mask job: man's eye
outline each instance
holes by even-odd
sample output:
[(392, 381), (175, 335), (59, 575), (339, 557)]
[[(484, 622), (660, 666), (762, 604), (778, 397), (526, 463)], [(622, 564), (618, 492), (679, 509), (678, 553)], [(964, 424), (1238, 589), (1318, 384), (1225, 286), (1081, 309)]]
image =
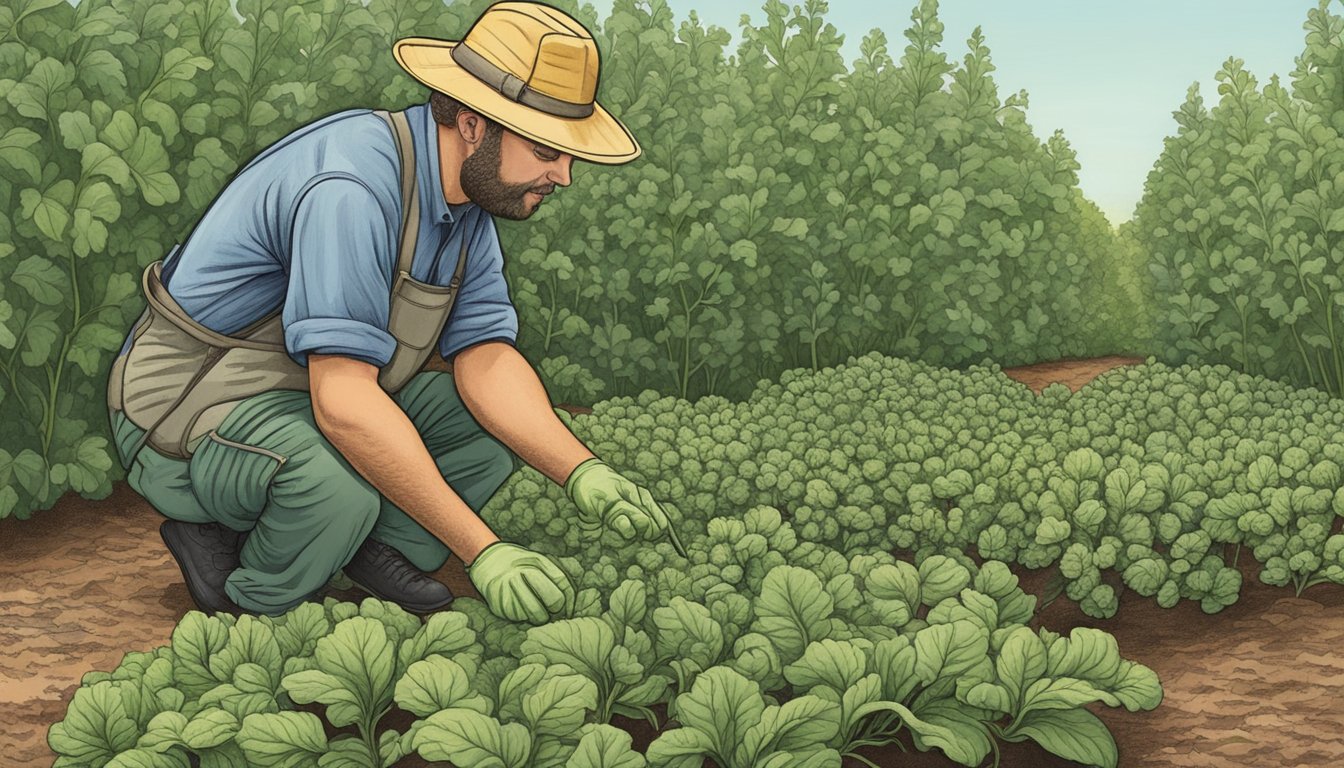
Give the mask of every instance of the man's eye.
[(545, 150), (539, 148), (534, 150), (534, 153), (538, 158), (548, 162), (558, 159), (559, 154), (545, 151)]

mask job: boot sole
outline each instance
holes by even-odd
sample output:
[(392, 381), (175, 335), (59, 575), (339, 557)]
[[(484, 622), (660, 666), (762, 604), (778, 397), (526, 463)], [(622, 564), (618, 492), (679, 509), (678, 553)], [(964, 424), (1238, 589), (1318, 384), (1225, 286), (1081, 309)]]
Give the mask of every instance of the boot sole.
[(159, 531), (162, 539), (179, 568), (190, 596), (199, 609), (207, 613), (221, 612), (240, 616), (244, 611), (222, 592), (216, 595), (214, 590), (185, 564), (191, 561), (192, 546), (180, 526), (191, 524), (170, 520), (161, 524)]

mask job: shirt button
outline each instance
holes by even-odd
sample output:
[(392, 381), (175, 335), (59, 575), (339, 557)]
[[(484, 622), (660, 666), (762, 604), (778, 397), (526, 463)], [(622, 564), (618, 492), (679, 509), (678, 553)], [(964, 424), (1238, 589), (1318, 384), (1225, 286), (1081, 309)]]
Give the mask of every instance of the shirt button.
[(451, 222), (451, 216), (448, 214), (444, 214), (442, 218), (443, 222)]

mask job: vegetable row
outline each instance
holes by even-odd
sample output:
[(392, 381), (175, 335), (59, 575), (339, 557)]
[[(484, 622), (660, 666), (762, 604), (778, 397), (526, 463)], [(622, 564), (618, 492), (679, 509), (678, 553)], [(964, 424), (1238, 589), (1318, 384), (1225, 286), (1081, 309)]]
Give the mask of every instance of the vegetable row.
[[(687, 569), (666, 570), (676, 556), (667, 544), (629, 550), (611, 533), (596, 562), (566, 557), (586, 547), (561, 491), (529, 472), (502, 487), (484, 513), (502, 535), (537, 539), (537, 546), (557, 556), (584, 585), (609, 590), (625, 578), (649, 579), (676, 594), (699, 600), (714, 588), (753, 588), (767, 565), (792, 555), (827, 579), (843, 571), (845, 558), (875, 552), (995, 559), (1033, 569), (1053, 568), (1068, 595), (1096, 618), (1115, 615), (1124, 586), (1169, 608), (1185, 598), (1214, 613), (1237, 600), (1242, 580), (1239, 563), (1248, 556), (1261, 563), (1260, 580), (1301, 590), (1318, 582), (1344, 583), (1344, 482), (1344, 402), (1320, 392), (1233, 372), (1225, 366), (1172, 368), (1156, 362), (1111, 371), (1076, 394), (1057, 384), (1036, 395), (989, 364), (957, 372), (873, 353), (832, 369), (788, 371), (778, 382), (761, 382), (748, 400), (735, 403), (709, 396), (693, 403), (653, 393), (605, 401), (570, 425), (593, 450), (665, 501), (684, 537), (703, 537)], [(735, 522), (761, 504), (781, 511), (791, 526), (787, 535), (747, 537)], [(827, 559), (818, 544), (838, 553)]]
[[(850, 571), (825, 582), (806, 568), (780, 564), (766, 574), (756, 595), (719, 590), (708, 600), (664, 599), (641, 581), (625, 580), (604, 600), (592, 588), (580, 592), (569, 617), (531, 628), (510, 624), (467, 597), (424, 621), (382, 601), (307, 603), (280, 617), (187, 614), (167, 645), (147, 653), (130, 653), (113, 672), (87, 674), (65, 717), (48, 732), (59, 766), (187, 766), (193, 754), (204, 768), (216, 766), (391, 766), (412, 752), (464, 768), (585, 768), (698, 767), (708, 757), (720, 768), (839, 768), (842, 754), (865, 760), (863, 749), (888, 744), (942, 752), (958, 765), (979, 765), (1005, 741), (1034, 740), (1050, 751), (1088, 765), (1115, 766), (1116, 745), (1101, 721), (1082, 707), (1095, 702), (1133, 710), (1154, 708), (1163, 694), (1152, 670), (1122, 658), (1113, 637), (1099, 630), (1078, 627), (1067, 637), (1025, 626), (1036, 604), (1002, 562), (971, 568), (937, 555), (916, 566), (887, 557), (855, 558)], [(642, 755), (633, 749), (630, 734), (610, 724), (614, 715), (646, 719), (659, 731)], [(404, 732), (389, 725), (395, 709), (416, 717)]]

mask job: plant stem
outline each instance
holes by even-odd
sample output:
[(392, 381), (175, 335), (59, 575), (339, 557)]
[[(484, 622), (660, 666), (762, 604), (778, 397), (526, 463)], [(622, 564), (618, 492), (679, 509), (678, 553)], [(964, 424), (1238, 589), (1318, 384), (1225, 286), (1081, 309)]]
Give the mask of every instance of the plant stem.
[(602, 706), (598, 713), (601, 723), (605, 724), (610, 722), (615, 702), (620, 692), (618, 686), (613, 685), (607, 693), (603, 701)]
[(370, 756), (372, 766), (382, 766), (382, 761), (376, 736), (376, 724), (389, 709), (385, 709), (379, 713), (372, 713), (361, 722), (359, 728), (361, 737)]
[(850, 752), (846, 752), (844, 756), (852, 758), (861, 762), (870, 768), (879, 768), (881, 767), (864, 757), (852, 751)]

